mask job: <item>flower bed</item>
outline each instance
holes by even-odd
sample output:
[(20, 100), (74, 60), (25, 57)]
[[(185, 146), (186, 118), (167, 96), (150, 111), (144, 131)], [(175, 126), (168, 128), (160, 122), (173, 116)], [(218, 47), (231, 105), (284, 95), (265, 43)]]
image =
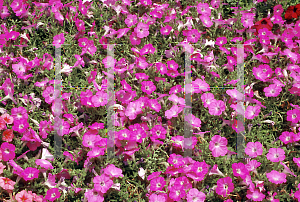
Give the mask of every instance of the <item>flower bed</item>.
[(299, 169), (300, 165), (299, 145), (300, 137), (300, 106), (297, 98), (300, 94), (300, 51), (300, 5), (294, 1), (248, 0), (222, 2), (218, 0), (200, 1), (173, 1), (145, 0), (141, 1), (89, 0), (69, 1), (49, 0), (39, 1), (13, 0), (0, 2), (1, 19), (0, 32), (0, 142), (0, 201), (36, 202), (57, 201), (132, 201), (136, 202), (209, 201), (300, 201)]

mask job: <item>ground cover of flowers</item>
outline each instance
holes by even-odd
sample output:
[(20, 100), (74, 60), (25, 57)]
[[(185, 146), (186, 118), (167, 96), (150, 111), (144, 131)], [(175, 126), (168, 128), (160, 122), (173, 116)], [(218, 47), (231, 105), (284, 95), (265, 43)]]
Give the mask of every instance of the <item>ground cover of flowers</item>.
[[(0, 201), (32, 202), (61, 201), (118, 201), (154, 202), (191, 201), (300, 201), (300, 151), (300, 108), (298, 96), (300, 96), (300, 2), (293, 0), (222, 1), (218, 0), (200, 1), (116, 0), (79, 0), (71, 1), (49, 0), (40, 1), (12, 0), (6, 1), (0, 0), (0, 157)], [(115, 100), (115, 117), (107, 117), (108, 93), (108, 70), (111, 64), (114, 68)], [(115, 120), (115, 158), (107, 158), (108, 132), (108, 120)], [(192, 94), (192, 114), (185, 115), (185, 94)], [(61, 81), (57, 81), (56, 54), (61, 49)], [(237, 135), (245, 131), (243, 151), (237, 151)], [(187, 60), (191, 62), (191, 85), (185, 85)], [(193, 130), (192, 138), (184, 140), (185, 122), (189, 123)], [(56, 132), (62, 126), (62, 147), (56, 147)], [(241, 84), (237, 73), (243, 60), (245, 82)], [(62, 118), (57, 118), (57, 98), (61, 98)], [(113, 56), (109, 55), (108, 44), (114, 44)], [(241, 56), (238, 44), (243, 44), (244, 52)], [(191, 157), (184, 154), (189, 148), (193, 151)], [(61, 84), (61, 93), (55, 89)], [(63, 155), (55, 156), (59, 149)], [(244, 116), (244, 124), (238, 117)], [(242, 153), (245, 158), (237, 158)], [(243, 89), (243, 93), (238, 90), (239, 86)]]

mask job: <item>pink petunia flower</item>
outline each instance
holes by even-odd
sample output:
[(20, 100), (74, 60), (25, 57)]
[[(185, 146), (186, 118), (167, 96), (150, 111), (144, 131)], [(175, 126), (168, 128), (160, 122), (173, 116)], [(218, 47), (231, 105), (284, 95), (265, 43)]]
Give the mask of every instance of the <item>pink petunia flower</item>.
[(103, 193), (100, 192), (94, 189), (90, 189), (86, 192), (85, 192), (84, 196), (85, 194), (85, 196), (88, 200), (88, 202), (103, 202), (104, 200)]
[(53, 46), (54, 44), (56, 48), (62, 47), (61, 46), (61, 44), (64, 44), (65, 40), (64, 33), (60, 33), (62, 34), (59, 34), (53, 37)]
[(132, 45), (139, 45), (141, 43), (141, 39), (138, 37), (136, 32), (132, 32), (132, 34), (130, 36), (130, 40)]
[(38, 178), (39, 174), (39, 170), (35, 168), (29, 167), (25, 169), (24, 170), (22, 174), (22, 175), (25, 181), (26, 179), (26, 181), (31, 180), (37, 178)]
[(283, 149), (279, 148), (270, 148), (269, 151), (270, 152), (266, 155), (267, 159), (273, 162), (277, 162), (282, 161), (285, 159), (285, 153)]
[(246, 147), (245, 149), (245, 153), (251, 157), (252, 158), (254, 158), (260, 155), (262, 155), (263, 151), (262, 144), (259, 142), (248, 142)]
[(149, 198), (149, 202), (158, 202), (156, 201), (162, 202), (166, 202), (166, 199), (163, 195), (159, 194), (152, 193)]
[(156, 87), (152, 81), (144, 81), (140, 83), (142, 84), (141, 88), (142, 92), (144, 92), (148, 94), (149, 95), (156, 90)]
[(199, 3), (197, 6), (197, 12), (202, 15), (205, 16), (210, 16), (211, 14), (211, 10), (208, 3)]
[(105, 106), (107, 103), (107, 93), (104, 93), (103, 91), (99, 91), (96, 93), (97, 94), (93, 96), (91, 100), (92, 100), (93, 105), (96, 107)]
[(150, 182), (150, 190), (153, 191), (163, 191), (164, 187), (166, 184), (166, 183), (163, 177), (157, 177), (159, 178), (152, 179)]
[(238, 177), (242, 177), (240, 178), (245, 179), (248, 174), (249, 176), (249, 172), (243, 163), (233, 163), (232, 166), (234, 176)]
[(279, 86), (275, 84), (271, 84), (270, 86), (269, 84), (269, 87), (264, 88), (265, 96), (268, 97), (277, 97), (280, 93), (282, 90), (283, 89)]
[(247, 195), (245, 196), (249, 199), (252, 199), (254, 201), (263, 201), (263, 200), (265, 197), (266, 196), (257, 189), (256, 189), (252, 192), (251, 190), (247, 190)]
[(217, 181), (217, 184), (216, 193), (224, 197), (225, 197), (229, 194), (234, 190), (234, 184), (232, 183), (232, 179), (229, 177), (224, 177), (226, 178), (222, 178)]
[(17, 108), (12, 108), (11, 111), (11, 116), (12, 116), (14, 121), (25, 119), (27, 120), (28, 118), (27, 110), (23, 107), (19, 107)]
[(7, 167), (0, 162), (0, 174), (2, 174), (4, 169), (5, 168)]
[(187, 202), (204, 202), (206, 198), (206, 196), (202, 191), (201, 193), (198, 189), (194, 188), (191, 188), (193, 189), (190, 189), (187, 195)]
[(269, 181), (276, 184), (281, 184), (286, 182), (286, 174), (278, 172), (279, 171), (273, 170), (269, 173), (266, 173), (266, 175)]
[(4, 177), (0, 177), (0, 185), (2, 188), (3, 189), (7, 191), (12, 192), (14, 188), (14, 186), (16, 182), (15, 182), (8, 178)]
[(26, 191), (27, 190), (23, 190), (19, 192), (18, 192), (15, 197), (15, 198), (17, 201), (18, 202), (32, 202), (33, 200), (33, 196)]
[(154, 54), (154, 53), (156, 50), (151, 43), (149, 44), (144, 45), (144, 47), (140, 50), (140, 54), (143, 55), (148, 54), (149, 53)]
[(116, 63), (116, 58), (115, 60), (112, 56), (109, 56), (105, 57), (102, 61), (103, 65), (104, 63), (105, 68), (114, 68)]
[(11, 160), (15, 158), (15, 145), (5, 142), (1, 144), (2, 159), (3, 161), (7, 161)]
[(138, 114), (141, 114), (142, 112), (141, 104), (138, 102), (130, 102), (125, 111), (125, 114), (130, 120), (134, 120)]
[(180, 201), (180, 200), (185, 198), (186, 197), (186, 193), (183, 187), (181, 186), (173, 186), (172, 189), (170, 189), (169, 197), (175, 201)]
[(113, 182), (107, 175), (103, 174), (100, 176), (98, 176), (94, 177), (93, 181), (94, 185), (94, 188), (95, 190), (100, 192), (104, 194), (105, 193), (110, 189), (113, 184)]
[(144, 38), (148, 36), (149, 34), (149, 25), (139, 22), (137, 26), (134, 30), (137, 35), (138, 38)]
[(212, 155), (215, 157), (224, 156), (226, 155), (228, 151), (227, 144), (228, 142), (226, 138), (219, 135), (215, 135), (211, 140), (209, 145), (209, 149), (212, 151)]
[(59, 93), (59, 91), (55, 90), (53, 86), (49, 86), (43, 91), (42, 95), (45, 99), (45, 102), (49, 104), (53, 104), (51, 103), (58, 97)]
[(254, 106), (248, 106), (245, 112), (245, 117), (248, 119), (252, 119), (257, 116), (258, 116), (260, 112), (260, 109), (261, 107), (257, 105), (256, 106), (252, 107)]
[(128, 27), (132, 27), (133, 26), (138, 22), (137, 17), (136, 15), (127, 15), (127, 18), (125, 19), (125, 23)]
[(210, 93), (206, 93), (202, 95), (201, 94), (201, 99), (203, 103), (204, 107), (208, 107), (209, 106), (211, 102), (215, 100), (214, 98), (214, 94)]
[(165, 25), (167, 26), (161, 28), (160, 31), (161, 34), (164, 35), (169, 35), (173, 28), (169, 25)]
[(45, 198), (46, 199), (53, 202), (54, 200), (60, 198), (61, 194), (62, 193), (60, 193), (58, 188), (54, 188), (47, 190), (47, 192)]
[(189, 31), (188, 30), (187, 37), (187, 41), (191, 42), (192, 43), (197, 43), (199, 39), (201, 36), (201, 35), (197, 29), (193, 29)]
[(280, 140), (285, 144), (293, 143), (294, 141), (294, 135), (296, 135), (292, 132), (284, 131), (279, 137)]
[(123, 169), (118, 168), (113, 164), (109, 164), (104, 170), (104, 174), (113, 178), (123, 177), (122, 170)]
[(300, 119), (300, 111), (298, 109), (294, 109), (292, 110), (288, 110), (287, 113), (287, 121), (291, 121), (293, 123), (298, 123), (298, 122)]
[(2, 135), (2, 140), (7, 142), (11, 142), (12, 141), (14, 137), (13, 130), (12, 129), (8, 129), (4, 131)]
[(137, 67), (138, 67), (142, 69), (146, 69), (149, 65), (146, 60), (146, 58), (142, 57), (137, 57), (135, 63), (136, 61)]
[(205, 15), (201, 15), (200, 18), (202, 22), (204, 25), (205, 26), (209, 28), (213, 25), (213, 23), (210, 18), (209, 16)]
[(225, 112), (226, 107), (223, 101), (221, 100), (213, 100), (208, 107), (209, 109), (209, 113), (212, 115), (219, 116), (221, 115), (224, 110)]
[(173, 117), (177, 117), (178, 115), (183, 109), (182, 107), (178, 107), (177, 105), (173, 105), (170, 110), (166, 110), (165, 113), (165, 117), (166, 115), (167, 119), (171, 119)]

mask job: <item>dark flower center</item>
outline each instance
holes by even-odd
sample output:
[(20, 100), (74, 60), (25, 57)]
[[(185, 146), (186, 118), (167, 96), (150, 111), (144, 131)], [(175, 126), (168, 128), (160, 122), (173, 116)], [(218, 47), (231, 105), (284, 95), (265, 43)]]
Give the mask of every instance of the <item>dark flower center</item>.
[(267, 24), (267, 22), (268, 21), (264, 20), (260, 23), (263, 24)]

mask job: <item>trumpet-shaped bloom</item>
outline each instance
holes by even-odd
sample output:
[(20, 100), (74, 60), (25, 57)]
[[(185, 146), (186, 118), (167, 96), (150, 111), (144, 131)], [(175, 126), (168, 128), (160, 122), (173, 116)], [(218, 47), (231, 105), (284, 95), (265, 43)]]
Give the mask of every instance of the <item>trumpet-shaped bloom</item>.
[(232, 183), (232, 179), (229, 177), (224, 177), (226, 178), (222, 178), (217, 181), (217, 184), (216, 193), (224, 197), (228, 196), (228, 194), (230, 194), (234, 189), (234, 184)]
[(193, 189), (190, 189), (187, 195), (187, 202), (204, 202), (206, 198), (205, 194), (204, 193), (199, 191), (199, 190), (195, 188), (191, 188)]
[(224, 156), (226, 155), (228, 151), (227, 144), (228, 142), (226, 138), (219, 135), (215, 135), (211, 140), (209, 145), (209, 149), (212, 151), (212, 155), (215, 157)]
[(258, 157), (256, 156), (262, 155), (263, 151), (262, 144), (259, 142), (248, 142), (246, 147), (245, 149), (245, 153), (253, 158)]
[(56, 199), (60, 198), (61, 194), (62, 193), (60, 193), (58, 188), (51, 188), (53, 189), (49, 189), (46, 194), (45, 199), (46, 199), (52, 202)]
[(260, 109), (261, 107), (257, 105), (255, 107), (251, 106), (248, 106), (245, 112), (245, 117), (248, 119), (252, 119), (256, 116), (258, 116), (260, 112)]
[(15, 145), (7, 143), (8, 142), (5, 142), (1, 144), (2, 159), (3, 161), (7, 161), (11, 160), (15, 158)]
[(104, 194), (105, 193), (110, 189), (113, 184), (113, 182), (107, 175), (103, 174), (100, 176), (96, 176), (93, 180), (95, 190), (100, 192)]
[(35, 168), (29, 167), (25, 169), (24, 170), (22, 174), (23, 177), (26, 181), (31, 180), (37, 178), (38, 178), (39, 172), (39, 170)]
[(208, 107), (209, 107), (209, 112), (211, 115), (215, 115), (217, 116), (221, 115), (223, 111), (225, 111), (226, 108), (224, 102), (221, 100), (213, 100)]
[(264, 88), (265, 96), (268, 97), (277, 97), (280, 93), (282, 90), (283, 89), (279, 86), (275, 84), (271, 84), (270, 86), (269, 84), (269, 87)]
[(269, 173), (266, 173), (266, 175), (270, 182), (277, 184), (285, 183), (286, 181), (286, 174), (278, 172), (279, 171), (273, 170)]
[(149, 25), (139, 22), (137, 26), (134, 30), (136, 33), (138, 38), (144, 38), (148, 36), (149, 34)]
[(287, 120), (292, 122), (293, 123), (298, 123), (298, 122), (300, 119), (300, 111), (298, 109), (294, 109), (292, 110), (288, 110), (287, 113)]
[(285, 159), (285, 153), (283, 149), (279, 148), (270, 148), (269, 151), (270, 152), (266, 155), (267, 159), (273, 162), (277, 162), (282, 161)]
[(65, 40), (64, 33), (61, 33), (53, 37), (53, 46), (54, 44), (56, 48), (62, 47), (61, 46), (61, 44), (64, 44)]

